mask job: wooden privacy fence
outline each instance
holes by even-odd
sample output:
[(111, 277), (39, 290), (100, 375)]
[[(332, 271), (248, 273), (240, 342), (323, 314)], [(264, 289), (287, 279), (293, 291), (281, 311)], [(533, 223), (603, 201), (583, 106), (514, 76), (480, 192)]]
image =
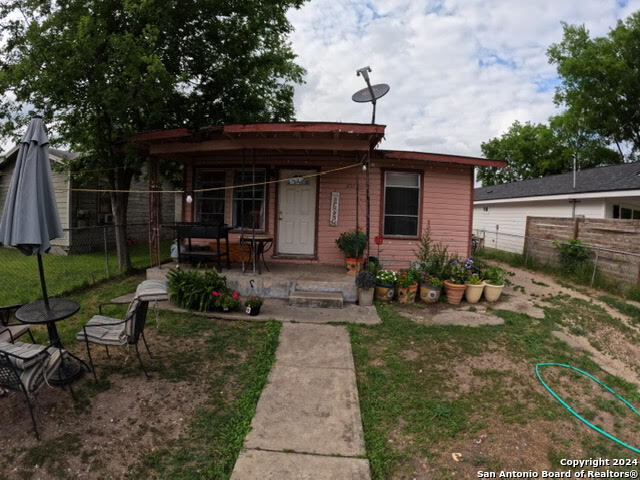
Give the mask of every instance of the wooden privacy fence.
[(583, 218), (527, 217), (525, 234), (524, 255), (544, 262), (555, 263), (559, 261), (558, 251), (551, 241), (566, 241), (577, 239), (584, 243), (591, 251), (592, 259), (603, 276), (612, 281), (628, 283), (640, 283), (640, 220), (596, 219)]

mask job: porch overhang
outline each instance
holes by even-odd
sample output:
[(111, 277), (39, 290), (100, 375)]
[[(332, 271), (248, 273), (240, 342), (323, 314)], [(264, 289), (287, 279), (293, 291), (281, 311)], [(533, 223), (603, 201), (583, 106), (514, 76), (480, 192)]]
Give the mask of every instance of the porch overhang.
[(376, 150), (374, 153), (374, 160), (399, 160), (408, 161), (445, 163), (476, 166), (501, 167), (507, 166), (507, 162), (498, 160), (474, 157), (443, 154), (429, 153), (406, 151), (384, 150)]
[(383, 137), (385, 129), (383, 125), (320, 122), (289, 122), (283, 123), (234, 124), (230, 125), (205, 127), (196, 130), (180, 129), (146, 132), (132, 137), (130, 142), (146, 150), (151, 157), (190, 155), (208, 153), (236, 151), (248, 149), (271, 151), (322, 151), (345, 152), (366, 152), (375, 147)]

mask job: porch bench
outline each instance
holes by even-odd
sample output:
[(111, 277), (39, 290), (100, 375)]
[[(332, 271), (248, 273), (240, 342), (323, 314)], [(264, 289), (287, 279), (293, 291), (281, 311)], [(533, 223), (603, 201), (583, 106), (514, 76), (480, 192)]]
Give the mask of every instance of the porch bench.
[[(175, 230), (178, 248), (178, 263), (181, 263), (183, 258), (193, 263), (204, 260), (216, 261), (219, 269), (222, 269), (221, 259), (225, 259), (226, 267), (230, 270), (230, 261), (228, 233), (232, 228), (225, 224), (205, 224), (190, 222), (180, 222), (169, 227)], [(193, 248), (192, 239), (211, 239), (215, 240), (215, 251), (211, 248), (203, 249)], [(221, 240), (224, 240), (225, 250), (221, 249)], [(186, 241), (186, 245), (182, 244)]]

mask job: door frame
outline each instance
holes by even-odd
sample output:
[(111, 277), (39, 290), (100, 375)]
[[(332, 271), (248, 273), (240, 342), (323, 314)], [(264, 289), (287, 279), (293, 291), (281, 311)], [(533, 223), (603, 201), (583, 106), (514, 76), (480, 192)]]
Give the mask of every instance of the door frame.
[[(315, 222), (314, 243), (314, 250), (313, 254), (306, 255), (294, 254), (281, 254), (279, 251), (279, 244), (278, 239), (279, 231), (278, 227), (279, 221), (279, 209), (280, 191), (282, 182), (278, 182), (275, 194), (274, 223), (274, 258), (291, 259), (299, 259), (318, 260), (319, 203), (320, 183), (320, 176), (316, 176)], [(288, 165), (284, 166), (279, 166), (275, 169), (277, 173), (278, 180), (280, 180), (281, 170), (306, 170), (317, 173), (321, 171), (321, 167), (305, 165)]]

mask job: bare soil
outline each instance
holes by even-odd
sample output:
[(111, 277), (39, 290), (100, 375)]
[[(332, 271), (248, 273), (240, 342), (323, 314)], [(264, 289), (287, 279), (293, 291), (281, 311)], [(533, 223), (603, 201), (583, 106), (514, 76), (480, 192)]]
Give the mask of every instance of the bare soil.
[[(107, 358), (104, 349), (97, 347), (92, 350), (99, 377), (107, 366), (125, 366), (124, 373), (113, 373), (108, 376), (110, 388), (89, 397), (93, 377), (89, 373), (72, 385), (79, 400), (75, 405), (68, 390), (45, 386), (34, 396), (34, 412), (42, 440), (36, 441), (26, 403), (21, 394), (9, 393), (0, 398), (0, 419), (3, 435), (2, 456), (0, 460), (0, 479), (49, 479), (53, 478), (98, 479), (123, 478), (147, 454), (159, 448), (166, 447), (168, 442), (184, 433), (193, 412), (207, 400), (206, 386), (203, 380), (170, 381), (163, 378), (159, 372), (152, 373), (148, 381), (140, 371), (133, 348), (129, 352), (123, 347), (111, 347), (111, 357)], [(183, 339), (171, 341), (167, 337), (159, 335), (152, 329), (147, 329), (147, 337), (155, 359), (151, 360), (141, 346), (143, 360), (147, 366), (162, 364), (168, 354), (179, 349), (189, 352), (201, 339)], [(213, 361), (202, 366), (203, 371), (214, 371), (217, 365)], [(72, 349), (83, 358), (82, 353), (77, 345)]]

